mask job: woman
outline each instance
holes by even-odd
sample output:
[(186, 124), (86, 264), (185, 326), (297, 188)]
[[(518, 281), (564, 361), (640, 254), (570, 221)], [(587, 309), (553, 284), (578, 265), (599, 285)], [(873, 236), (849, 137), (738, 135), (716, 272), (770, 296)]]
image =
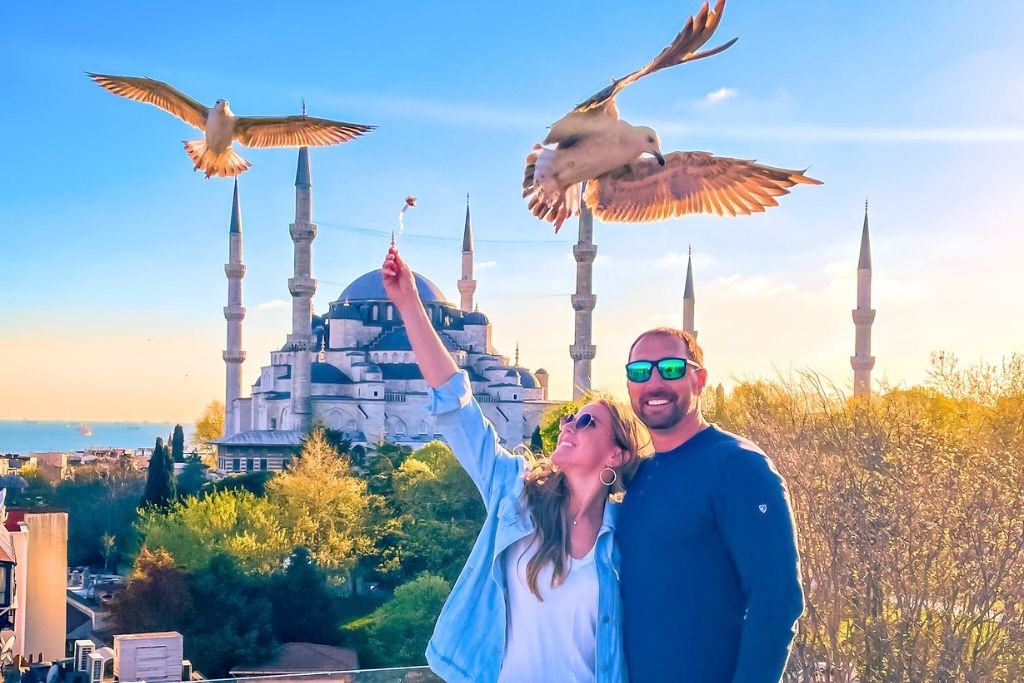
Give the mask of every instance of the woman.
[(381, 268), (385, 289), (404, 321), (415, 356), (430, 390), (430, 410), (436, 417), (437, 426), (480, 491), (486, 508), (486, 519), (467, 562), (439, 616), (426, 656), (433, 671), (450, 683), (617, 682), (626, 681), (621, 639), (621, 611), (613, 530), (617, 503), (610, 500), (636, 470), (641, 447), (649, 442), (645, 430), (628, 409), (603, 398), (586, 404), (578, 413), (563, 418), (557, 446), (549, 461), (531, 464), (503, 449), (492, 424), (483, 416), (465, 371), (460, 371), (433, 328), (419, 298), (412, 272), (392, 246)]

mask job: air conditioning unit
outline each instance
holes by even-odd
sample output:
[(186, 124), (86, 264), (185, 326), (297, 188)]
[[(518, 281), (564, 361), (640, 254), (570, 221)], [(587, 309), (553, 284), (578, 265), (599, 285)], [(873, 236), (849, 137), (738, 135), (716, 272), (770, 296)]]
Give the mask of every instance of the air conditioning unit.
[(90, 640), (85, 639), (83, 640), (76, 640), (74, 652), (75, 669), (78, 671), (89, 671), (89, 656), (95, 651), (95, 644)]
[(104, 660), (101, 655), (94, 653), (89, 657), (89, 683), (102, 683), (103, 677)]
[(191, 681), (193, 672), (193, 668), (192, 663), (186, 659), (182, 661), (182, 668), (181, 681)]

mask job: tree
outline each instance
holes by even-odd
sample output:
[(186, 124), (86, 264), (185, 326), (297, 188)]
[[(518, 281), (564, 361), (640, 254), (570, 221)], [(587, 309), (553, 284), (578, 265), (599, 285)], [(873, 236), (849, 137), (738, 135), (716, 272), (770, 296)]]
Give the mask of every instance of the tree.
[(110, 561), (116, 546), (116, 537), (109, 533), (104, 533), (102, 536), (100, 541), (103, 552), (104, 562), (104, 573), (110, 573)]
[(206, 472), (207, 468), (200, 458), (192, 456), (188, 456), (185, 466), (177, 477), (176, 485), (177, 493), (180, 498), (185, 498), (198, 495), (206, 483)]
[(790, 380), (748, 382), (738, 385), (716, 409), (716, 420), (763, 447), (786, 478), (798, 531), (807, 610), (800, 623), (786, 680), (792, 683), (918, 681), (928, 683), (1024, 680), (1024, 495), (1024, 356), (1013, 355), (1002, 363), (962, 369), (948, 353), (935, 357), (928, 386), (882, 390), (869, 398), (851, 398), (818, 376), (806, 375)]
[(213, 400), (205, 407), (202, 414), (195, 422), (192, 437), (193, 448), (202, 456), (204, 462), (212, 469), (216, 469), (216, 447), (212, 442), (220, 439), (224, 436), (225, 414), (225, 406), (221, 401)]
[[(136, 535), (133, 526), (138, 516), (137, 507), (144, 489), (145, 480), (142, 473), (127, 465), (129, 458), (125, 458), (108, 467), (85, 466), (77, 470), (74, 479), (59, 482), (54, 489), (53, 502), (70, 510), (68, 522), (68, 561), (71, 566), (101, 566), (109, 562), (115, 567), (132, 552), (136, 550)], [(105, 533), (115, 537), (114, 549), (109, 553), (102, 547), (101, 540)]]
[(320, 567), (343, 570), (351, 569), (360, 557), (371, 552), (373, 545), (368, 533), (368, 496), (365, 482), (353, 475), (347, 458), (339, 455), (327, 441), (321, 429), (314, 429), (300, 457), (293, 459), (286, 470), (272, 478), (267, 485), (267, 497), (281, 517), (290, 547), (304, 546)]
[(267, 483), (274, 477), (275, 473), (271, 471), (255, 471), (231, 475), (210, 483), (207, 488), (210, 492), (225, 491), (235, 491), (244, 490), (261, 497), (265, 495)]
[(143, 507), (154, 506), (165, 510), (175, 499), (174, 463), (161, 438), (158, 437), (148, 465), (148, 473), (145, 488), (139, 506)]
[(184, 463), (184, 433), (181, 425), (177, 424), (174, 428), (170, 441), (171, 445), (171, 454), (172, 458), (175, 463)]
[(539, 453), (550, 454), (556, 446), (560, 430), (560, 421), (562, 416), (575, 413), (586, 403), (587, 399), (583, 399), (568, 402), (554, 406), (545, 412), (541, 419), (539, 426), (541, 443), (543, 447)]
[(164, 512), (152, 507), (141, 510), (136, 527), (143, 543), (149, 546), (166, 548), (184, 569), (194, 572), (204, 569), (215, 555), (227, 555), (242, 571), (269, 574), (279, 569), (291, 546), (279, 520), (283, 510), (264, 498), (258, 497), (247, 491), (220, 491), (198, 498), (188, 498)]
[(543, 452), (544, 446), (539, 424), (534, 430), (531, 435), (530, 448), (533, 453), (538, 454)]
[(484, 508), (477, 489), (446, 444), (436, 440), (420, 448), (407, 458), (393, 476), (394, 493), (391, 498), (393, 524), (382, 551), (381, 571), (390, 582), (402, 583), (425, 571), (453, 582), (461, 570), (484, 519)]
[[(261, 661), (273, 644), (273, 610), (270, 598), (270, 586), (268, 577), (247, 575), (229, 556), (219, 554), (212, 557), (206, 566), (192, 573), (188, 580), (190, 597), (194, 608), (183, 630), (186, 655), (197, 668), (210, 678), (226, 677), (230, 669), (238, 664)], [(313, 606), (314, 612), (320, 606)]]
[[(311, 558), (307, 549), (300, 547), (294, 550), (287, 560), (287, 566), (284, 572), (275, 576), (272, 584), (273, 622), (275, 638), (280, 642), (306, 642), (332, 645), (338, 643), (340, 614), (337, 599), (328, 586), (325, 573), (317, 567)], [(310, 605), (315, 605), (316, 609), (310, 609)]]
[(144, 545), (137, 556), (126, 586), (114, 595), (110, 602), (111, 619), (117, 632), (122, 633), (156, 632), (178, 630), (183, 627), (191, 606), (186, 575), (176, 567), (172, 556), (163, 548), (152, 552)]
[(349, 625), (349, 629), (365, 632), (370, 651), (370, 659), (379, 666), (396, 667), (421, 665), (425, 663), (424, 653), (438, 615), (451, 589), (451, 585), (440, 577), (429, 574), (422, 574), (414, 580), (397, 588), (393, 598), (370, 615)]

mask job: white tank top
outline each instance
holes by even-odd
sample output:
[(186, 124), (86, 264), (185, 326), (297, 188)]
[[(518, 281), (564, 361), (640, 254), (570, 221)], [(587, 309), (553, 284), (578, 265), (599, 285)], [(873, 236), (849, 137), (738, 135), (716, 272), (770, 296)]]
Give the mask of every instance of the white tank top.
[(515, 543), (505, 552), (507, 625), (506, 630), (506, 648), (498, 683), (593, 683), (595, 679), (595, 647), (598, 606), (598, 581), (593, 548), (581, 559), (569, 558), (569, 571), (563, 583), (554, 588), (550, 587), (553, 567), (549, 564), (540, 570), (536, 583), (544, 601), (539, 601), (531, 591), (527, 579), (527, 564), (536, 551), (534, 534)]

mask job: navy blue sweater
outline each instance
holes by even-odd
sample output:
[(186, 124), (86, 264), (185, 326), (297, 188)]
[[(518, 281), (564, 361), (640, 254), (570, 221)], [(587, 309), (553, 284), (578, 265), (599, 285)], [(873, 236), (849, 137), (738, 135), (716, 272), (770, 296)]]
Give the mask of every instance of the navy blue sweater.
[(674, 450), (657, 454), (643, 464), (629, 487), (621, 509), (616, 532), (621, 551), (621, 581), (624, 606), (624, 642), (629, 678), (632, 683), (679, 681), (699, 683), (776, 683), (782, 676), (803, 604), (794, 522), (784, 482), (766, 455), (751, 442), (711, 425)]

